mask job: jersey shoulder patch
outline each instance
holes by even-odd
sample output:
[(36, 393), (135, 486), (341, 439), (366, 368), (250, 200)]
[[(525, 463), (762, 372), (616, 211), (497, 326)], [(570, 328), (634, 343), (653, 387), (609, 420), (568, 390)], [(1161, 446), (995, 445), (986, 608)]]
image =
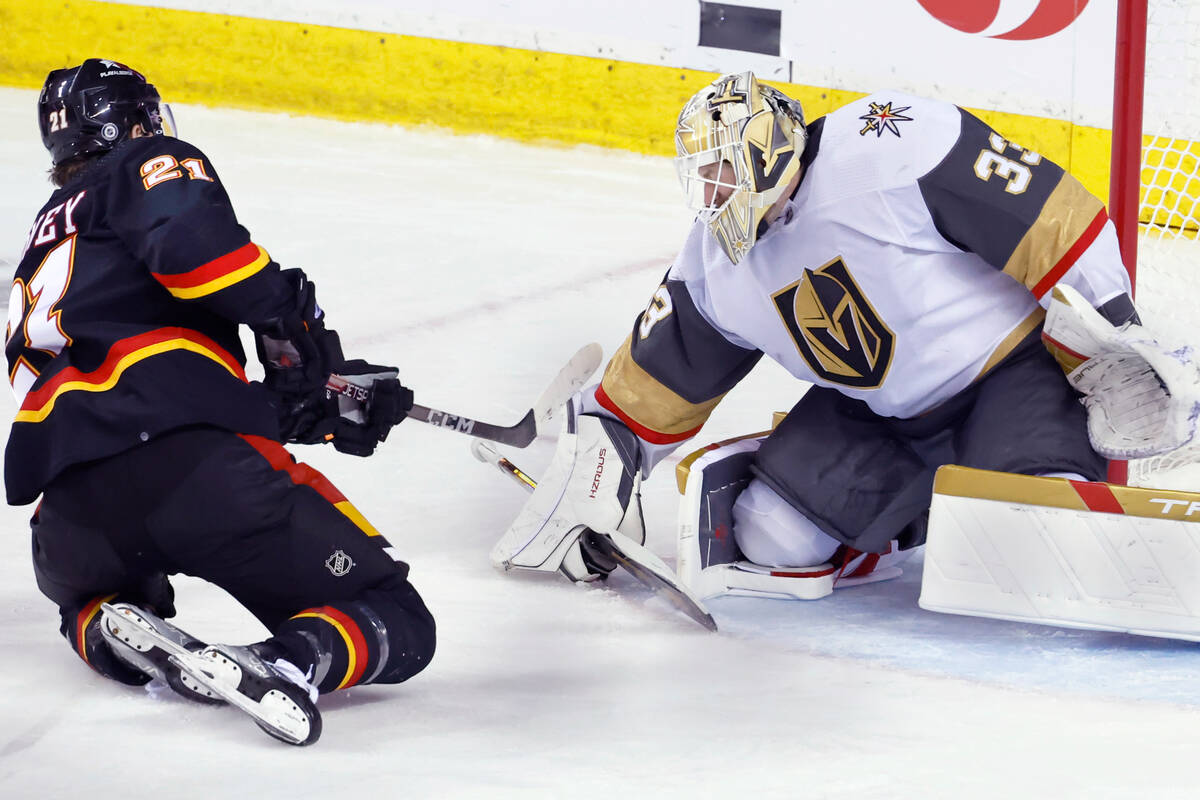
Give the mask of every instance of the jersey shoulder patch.
[(816, 158), (816, 167), (831, 175), (830, 184), (843, 183), (843, 193), (880, 190), (911, 183), (937, 165), (951, 149), (961, 133), (961, 118), (958, 107), (952, 104), (897, 92), (883, 91), (866, 96), (836, 110), (825, 117), (821, 146)]

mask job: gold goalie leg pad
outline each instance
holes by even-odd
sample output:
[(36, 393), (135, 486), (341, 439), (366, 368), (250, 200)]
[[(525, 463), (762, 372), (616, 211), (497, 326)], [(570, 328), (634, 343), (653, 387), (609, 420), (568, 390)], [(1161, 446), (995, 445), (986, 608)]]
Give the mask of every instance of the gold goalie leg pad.
[(1200, 493), (1149, 489), (1057, 478), (1035, 477), (948, 466), (938, 470), (932, 502), (919, 606), (928, 610), (1076, 628), (1119, 631), (1152, 636), (1200, 641)]

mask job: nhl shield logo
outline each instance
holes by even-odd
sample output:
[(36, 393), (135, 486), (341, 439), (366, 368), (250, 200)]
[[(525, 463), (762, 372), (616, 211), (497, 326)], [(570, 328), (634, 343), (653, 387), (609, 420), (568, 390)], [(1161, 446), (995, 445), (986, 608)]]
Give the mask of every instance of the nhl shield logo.
[(354, 565), (353, 560), (343, 551), (338, 548), (324, 563), (328, 570), (336, 577), (341, 577), (347, 574)]

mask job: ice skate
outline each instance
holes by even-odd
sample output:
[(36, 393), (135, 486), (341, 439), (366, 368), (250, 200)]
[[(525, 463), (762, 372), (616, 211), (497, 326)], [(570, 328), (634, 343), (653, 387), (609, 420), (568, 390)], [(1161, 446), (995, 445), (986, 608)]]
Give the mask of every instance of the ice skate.
[(140, 671), (165, 683), (178, 694), (189, 699), (208, 704), (223, 704), (223, 700), (202, 684), (190, 678), (170, 661), (171, 656), (178, 653), (196, 653), (202, 650), (207, 644), (140, 607), (125, 603), (102, 604), (103, 616), (100, 627), (103, 637), (120, 660)]
[(321, 734), (321, 718), (315, 703), (317, 693), (297, 667), (283, 659), (265, 660), (251, 646), (207, 645), (154, 615), (132, 604), (103, 604), (103, 634), (119, 657), (136, 668), (164, 681), (182, 696), (208, 703), (229, 703), (248, 714), (268, 734), (289, 744), (306, 745), (315, 742)]
[(198, 653), (177, 653), (170, 658), (171, 662), (190, 678), (252, 717), (261, 729), (273, 737), (290, 744), (307, 745), (318, 741), (322, 730), (321, 716), (316, 706), (317, 691), (294, 664), (282, 659), (267, 661), (252, 646), (210, 645)]

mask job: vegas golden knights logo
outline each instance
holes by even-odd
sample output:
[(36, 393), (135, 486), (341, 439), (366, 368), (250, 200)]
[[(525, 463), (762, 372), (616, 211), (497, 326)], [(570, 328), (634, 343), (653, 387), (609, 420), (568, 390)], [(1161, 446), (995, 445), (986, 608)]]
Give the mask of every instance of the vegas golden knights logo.
[(839, 257), (814, 271), (805, 269), (803, 278), (772, 295), (775, 304), (802, 357), (820, 378), (841, 385), (864, 389), (876, 388), (881, 385), (889, 369), (894, 353), (894, 334), (877, 314), (852, 278), (844, 262)]

